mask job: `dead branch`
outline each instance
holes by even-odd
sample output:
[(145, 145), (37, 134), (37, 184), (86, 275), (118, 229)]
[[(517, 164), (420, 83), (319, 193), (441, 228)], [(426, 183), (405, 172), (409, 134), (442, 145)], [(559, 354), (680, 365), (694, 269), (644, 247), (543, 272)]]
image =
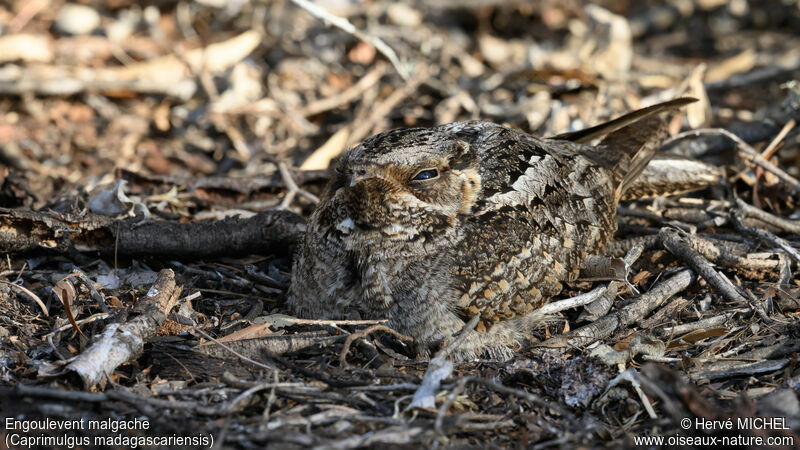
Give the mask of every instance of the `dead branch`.
[(789, 243), (770, 232), (746, 226), (742, 223), (742, 219), (738, 213), (734, 213), (732, 216), (733, 222), (736, 229), (742, 232), (755, 237), (764, 242), (779, 248), (795, 261), (796, 263), (800, 264), (800, 253), (792, 247)]
[[(202, 345), (195, 347), (195, 351), (218, 358), (225, 358), (232, 354), (251, 363), (265, 351), (275, 355), (281, 355), (302, 350), (314, 346), (322, 346), (331, 345), (344, 340), (345, 336), (332, 336), (322, 333), (307, 333), (276, 336), (265, 336), (254, 339), (245, 339), (237, 341), (221, 343), (214, 341), (219, 345)], [(207, 334), (202, 333), (203, 337), (210, 338)]]
[(563, 336), (552, 337), (536, 346), (547, 348), (577, 347), (584, 346), (610, 335), (616, 331), (637, 322), (658, 307), (675, 294), (687, 288), (696, 279), (694, 274), (691, 270), (685, 269), (658, 283), (649, 291), (639, 296), (622, 310), (612, 312), (590, 324), (572, 331)]
[(301, 241), (305, 228), (304, 219), (289, 211), (265, 211), (247, 219), (231, 218), (218, 221), (182, 223), (160, 221), (141, 224), (136, 218), (119, 221), (103, 216), (88, 214), (80, 216), (25, 211), (0, 208), (0, 252), (17, 253), (41, 249), (55, 250), (62, 253), (76, 250), (133, 256), (163, 256), (193, 258), (224, 255), (268, 254), (273, 253), (291, 255), (296, 245)]
[(783, 368), (790, 362), (789, 358), (777, 360), (770, 360), (755, 362), (727, 361), (721, 361), (705, 365), (696, 370), (691, 371), (689, 375), (691, 379), (696, 380), (706, 379), (709, 380), (726, 379), (743, 376), (751, 376), (762, 373), (778, 371)]
[(710, 284), (710, 286), (719, 294), (728, 301), (737, 304), (747, 304), (746, 300), (738, 291), (729, 279), (722, 274), (716, 271), (704, 257), (695, 251), (684, 241), (682, 236), (675, 229), (663, 228), (659, 235), (665, 248), (678, 258), (685, 262)]
[(740, 153), (746, 161), (761, 167), (775, 175), (787, 184), (795, 193), (800, 193), (800, 181), (799, 181), (772, 163), (767, 160), (749, 144), (734, 134), (727, 130), (720, 128), (714, 128), (710, 129), (697, 129), (678, 134), (662, 145), (666, 145), (677, 140), (692, 136), (709, 135), (722, 135), (730, 139), (735, 142)]
[(800, 222), (786, 219), (769, 213), (746, 203), (742, 199), (737, 199), (737, 204), (745, 217), (752, 217), (779, 228), (789, 233), (800, 234)]

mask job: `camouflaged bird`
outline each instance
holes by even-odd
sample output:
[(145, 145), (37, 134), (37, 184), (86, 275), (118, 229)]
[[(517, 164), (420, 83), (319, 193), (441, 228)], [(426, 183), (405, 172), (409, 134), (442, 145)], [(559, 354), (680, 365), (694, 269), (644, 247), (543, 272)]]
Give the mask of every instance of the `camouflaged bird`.
[[(616, 229), (616, 206), (622, 195), (653, 156), (666, 134), (666, 125), (659, 113), (677, 108), (695, 100), (683, 98), (646, 108), (599, 126), (543, 140), (487, 121), (466, 121), (428, 128), (398, 129), (373, 136), (345, 154), (309, 222), (305, 240), (295, 260), (288, 297), (291, 310), (303, 317), (322, 319), (353, 318), (388, 319), (388, 326), (413, 337), (423, 357), (435, 346), (445, 344), (475, 315), (481, 320), (458, 349), (455, 358), (468, 358), (488, 350), (492, 355), (507, 356), (523, 334), (540, 322), (532, 311), (562, 290), (562, 282), (576, 280), (586, 256), (601, 253)], [(597, 145), (586, 144), (602, 137)]]

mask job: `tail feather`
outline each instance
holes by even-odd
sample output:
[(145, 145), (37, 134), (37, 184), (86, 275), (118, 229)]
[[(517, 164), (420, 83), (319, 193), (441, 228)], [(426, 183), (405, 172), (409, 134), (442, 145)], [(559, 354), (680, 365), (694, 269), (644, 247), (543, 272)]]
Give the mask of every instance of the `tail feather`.
[(615, 178), (619, 178), (615, 193), (616, 202), (620, 200), (622, 195), (641, 173), (660, 147), (662, 142), (667, 135), (667, 124), (661, 117), (648, 117), (618, 130), (605, 137), (595, 149), (600, 152), (621, 154), (613, 170)]
[(607, 135), (637, 122), (643, 119), (657, 114), (663, 112), (674, 110), (686, 105), (697, 101), (697, 99), (690, 97), (683, 97), (654, 105), (631, 112), (599, 125), (573, 132), (564, 133), (552, 137), (549, 139), (566, 140), (581, 143), (587, 143), (597, 138)]
[(625, 192), (632, 184), (655, 154), (667, 133), (667, 127), (661, 113), (676, 109), (697, 100), (692, 98), (679, 98), (635, 111), (600, 125), (579, 131), (556, 136), (552, 139), (568, 140), (581, 143), (586, 143), (598, 138), (603, 137), (598, 145), (586, 149), (584, 155), (611, 170), (616, 182), (616, 201), (620, 200)]

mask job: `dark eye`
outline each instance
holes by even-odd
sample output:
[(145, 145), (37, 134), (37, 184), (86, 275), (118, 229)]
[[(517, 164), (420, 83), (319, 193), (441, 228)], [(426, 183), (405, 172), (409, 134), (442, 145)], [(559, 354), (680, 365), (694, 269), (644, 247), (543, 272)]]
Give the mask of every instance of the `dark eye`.
[(435, 169), (427, 169), (421, 171), (415, 175), (411, 180), (418, 181), (432, 179), (437, 177), (439, 172)]

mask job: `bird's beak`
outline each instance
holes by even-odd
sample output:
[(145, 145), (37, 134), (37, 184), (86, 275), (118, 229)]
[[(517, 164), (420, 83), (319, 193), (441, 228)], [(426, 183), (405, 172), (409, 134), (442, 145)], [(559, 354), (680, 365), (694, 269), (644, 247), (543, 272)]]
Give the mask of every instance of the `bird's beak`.
[(349, 186), (352, 187), (359, 183), (361, 181), (371, 177), (370, 175), (366, 174), (361, 175), (357, 174), (353, 174), (351, 177)]

